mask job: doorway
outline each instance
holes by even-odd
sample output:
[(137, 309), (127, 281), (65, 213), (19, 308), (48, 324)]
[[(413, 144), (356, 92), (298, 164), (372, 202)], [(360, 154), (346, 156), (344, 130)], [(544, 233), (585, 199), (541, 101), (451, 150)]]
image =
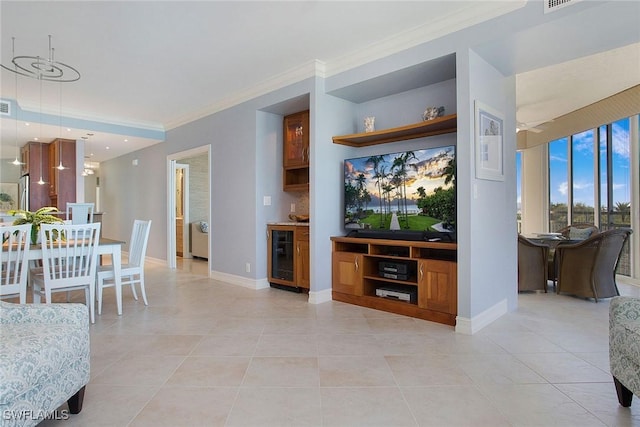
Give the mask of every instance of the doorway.
[(211, 162), (210, 145), (205, 145), (197, 148), (176, 153), (167, 156), (167, 254), (169, 268), (185, 270), (197, 275), (210, 275), (212, 263), (211, 256), (212, 234), (213, 230), (196, 236), (205, 242), (204, 255), (200, 247), (197, 258), (192, 255), (191, 246), (192, 234), (196, 228), (199, 230), (208, 228), (211, 216), (210, 210), (211, 204), (211, 173), (210, 168)]

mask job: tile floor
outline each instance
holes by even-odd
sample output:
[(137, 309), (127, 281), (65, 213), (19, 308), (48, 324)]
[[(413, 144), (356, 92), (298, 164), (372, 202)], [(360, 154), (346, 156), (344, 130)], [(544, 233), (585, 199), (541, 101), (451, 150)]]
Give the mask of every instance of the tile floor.
[[(91, 329), (92, 379), (86, 390), (83, 412), (65, 421), (44, 421), (41, 426), (505, 426), (640, 426), (640, 398), (628, 409), (619, 406), (608, 369), (608, 301), (595, 303), (571, 297), (540, 293), (520, 295), (518, 308), (471, 337), (454, 333), (451, 327), (336, 302), (309, 306), (304, 295), (273, 289), (254, 291), (207, 279), (197, 265), (186, 265), (183, 270), (171, 271), (162, 266), (147, 264), (148, 308), (125, 291), (124, 315), (118, 318), (112, 291), (104, 295), (107, 303)], [(83, 301), (80, 293), (73, 300)]]

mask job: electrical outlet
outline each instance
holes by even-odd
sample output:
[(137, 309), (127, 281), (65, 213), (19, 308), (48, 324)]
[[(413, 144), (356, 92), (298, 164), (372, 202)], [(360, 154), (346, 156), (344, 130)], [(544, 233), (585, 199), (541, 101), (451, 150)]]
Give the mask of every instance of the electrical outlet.
[(295, 213), (296, 209), (296, 207), (295, 203), (291, 203), (290, 207), (290, 211), (291, 213)]
[(263, 199), (263, 205), (266, 206), (270, 206), (271, 204), (271, 196), (264, 196)]
[(246, 272), (249, 273), (251, 272), (251, 264), (248, 262), (247, 261), (245, 268)]

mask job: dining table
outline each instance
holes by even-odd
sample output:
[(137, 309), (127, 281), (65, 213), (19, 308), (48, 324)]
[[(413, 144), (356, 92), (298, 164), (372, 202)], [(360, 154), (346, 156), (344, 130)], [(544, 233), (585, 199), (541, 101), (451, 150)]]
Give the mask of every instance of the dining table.
[[(121, 253), (121, 247), (126, 242), (118, 240), (100, 237), (98, 245), (98, 254), (101, 258), (102, 255), (111, 255), (111, 262), (114, 273), (114, 283), (116, 287), (121, 287), (121, 270), (122, 266)], [(40, 244), (30, 245), (27, 257), (30, 261), (34, 261), (41, 260), (43, 256), (42, 253), (42, 248)]]
[(544, 245), (549, 248), (548, 262), (549, 270), (549, 280), (551, 280), (555, 283), (557, 279), (558, 266), (555, 254), (556, 249), (560, 245), (572, 244), (580, 242), (581, 240), (570, 239), (564, 236), (560, 233), (535, 233), (524, 236), (528, 239), (536, 243)]

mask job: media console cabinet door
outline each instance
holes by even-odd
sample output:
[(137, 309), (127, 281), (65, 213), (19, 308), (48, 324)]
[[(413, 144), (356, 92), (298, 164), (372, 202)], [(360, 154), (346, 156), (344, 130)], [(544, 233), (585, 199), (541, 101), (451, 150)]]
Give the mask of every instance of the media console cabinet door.
[(418, 270), (418, 303), (419, 307), (451, 314), (457, 314), (457, 267), (456, 263), (448, 261), (424, 259), (419, 261)]
[(363, 296), (363, 280), (362, 267), (363, 257), (361, 254), (348, 252), (333, 252), (332, 259), (333, 266), (332, 271), (333, 278), (332, 279), (333, 291), (350, 295)]

